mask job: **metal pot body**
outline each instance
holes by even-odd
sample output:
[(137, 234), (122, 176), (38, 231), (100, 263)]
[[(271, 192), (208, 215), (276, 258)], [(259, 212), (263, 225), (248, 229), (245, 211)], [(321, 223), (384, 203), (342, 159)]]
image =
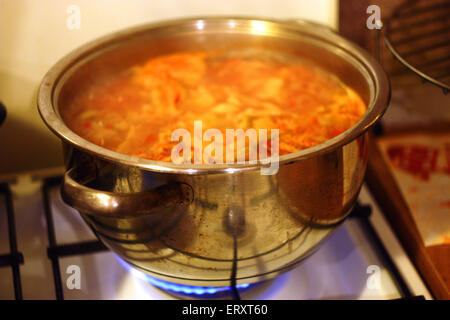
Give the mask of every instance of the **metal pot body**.
[(136, 194), (175, 183), (191, 186), (190, 196), (179, 196), (180, 202), (174, 201), (166, 206), (167, 190), (160, 190), (156, 192), (164, 201), (165, 208), (155, 207), (148, 214), (116, 216), (91, 212), (87, 209), (79, 211), (85, 220), (108, 247), (129, 263), (162, 279), (196, 285), (227, 285), (234, 256), (234, 238), (236, 238), (238, 267), (237, 276), (240, 282), (254, 282), (269, 278), (289, 269), (306, 256), (343, 221), (355, 202), (362, 184), (367, 160), (367, 136), (363, 135), (356, 140), (331, 152), (302, 161), (282, 165), (276, 175), (263, 175), (257, 170), (231, 174), (194, 175), (159, 173), (113, 163), (74, 149), (70, 144), (65, 145), (74, 168), (86, 168), (88, 162), (96, 170), (87, 170), (88, 180), (95, 176), (93, 188), (118, 193)]
[[(368, 55), (329, 30), (304, 22), (293, 23), (251, 19), (211, 18), (182, 20), (141, 27), (107, 37), (87, 45), (63, 59), (44, 78), (40, 89), (38, 101), (41, 114), (46, 123), (63, 141), (66, 164), (68, 169), (62, 189), (63, 199), (78, 210), (99, 238), (113, 251), (132, 265), (161, 279), (192, 285), (222, 286), (228, 285), (233, 263), (237, 265), (237, 283), (254, 282), (267, 279), (288, 270), (311, 253), (343, 221), (354, 205), (363, 182), (367, 159), (368, 128), (381, 116), (387, 105), (389, 94), (387, 79), (377, 64)], [(368, 112), (355, 127), (323, 144), (279, 159), (279, 169), (275, 175), (262, 175), (260, 169), (265, 165), (179, 165), (134, 158), (103, 149), (84, 140), (73, 133), (62, 122), (58, 110), (94, 79), (159, 54), (192, 49), (267, 49), (310, 58), (337, 75), (358, 92), (368, 106)]]

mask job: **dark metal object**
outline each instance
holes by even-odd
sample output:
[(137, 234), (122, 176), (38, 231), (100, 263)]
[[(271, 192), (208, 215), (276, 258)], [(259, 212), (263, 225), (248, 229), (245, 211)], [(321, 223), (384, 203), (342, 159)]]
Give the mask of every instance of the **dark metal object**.
[(57, 245), (53, 247), (49, 247), (47, 251), (49, 258), (58, 258), (76, 255), (81, 254), (87, 254), (94, 253), (107, 250), (107, 248), (100, 241), (96, 240), (91, 240), (93, 241), (88, 241), (70, 244)]
[(432, 83), (443, 89), (445, 95), (450, 89), (450, 22), (449, 18), (450, 12), (450, 0), (409, 0), (397, 8), (389, 19), (386, 20), (385, 38), (387, 46), (395, 58), (401, 62), (407, 68), (415, 73), (424, 80)]
[(230, 279), (230, 283), (232, 295), (234, 300), (241, 300), (239, 293), (237, 289), (237, 258), (238, 260), (237, 253), (237, 247), (238, 249), (237, 243), (237, 239), (236, 235), (233, 235), (233, 260), (231, 274)]
[(241, 300), (239, 293), (237, 289), (237, 280), (236, 278), (237, 274), (238, 246), (237, 239), (244, 234), (245, 230), (245, 213), (243, 209), (237, 206), (233, 206), (226, 210), (224, 218), (224, 227), (228, 234), (232, 235), (233, 241), (233, 259), (230, 280), (230, 284), (233, 297), (234, 300)]
[(0, 267), (7, 266), (11, 266), (13, 279), (14, 291), (16, 300), (23, 300), (19, 265), (24, 263), (24, 259), (22, 253), (19, 252), (17, 246), (16, 228), (15, 223), (13, 203), (12, 199), (12, 195), (8, 185), (6, 184), (0, 184), (0, 192), (4, 194), (6, 203), (6, 208), (8, 227), (9, 244), (10, 248), (10, 254), (2, 255), (0, 257)]
[(3, 123), (5, 119), (7, 114), (6, 109), (3, 103), (1, 101), (0, 103), (0, 125), (2, 125), (2, 123)]
[[(49, 187), (52, 185), (51, 180), (46, 180), (43, 185), (42, 190), (44, 205), (46, 221), (47, 225), (49, 246), (50, 248), (56, 246), (56, 240), (53, 219), (51, 212), (50, 200), (49, 195)], [(57, 257), (53, 257), (49, 256), (52, 264), (56, 296), (56, 300), (61, 300), (64, 298), (63, 293), (61, 277), (59, 261), (58, 261)]]

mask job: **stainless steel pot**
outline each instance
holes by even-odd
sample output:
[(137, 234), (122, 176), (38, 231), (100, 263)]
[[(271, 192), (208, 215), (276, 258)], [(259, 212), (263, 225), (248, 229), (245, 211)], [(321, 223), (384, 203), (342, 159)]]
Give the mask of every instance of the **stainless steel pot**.
[[(219, 286), (228, 284), (233, 260), (237, 261), (237, 283), (261, 281), (286, 271), (307, 256), (343, 221), (354, 205), (363, 181), (367, 160), (367, 131), (385, 111), (389, 98), (388, 79), (378, 63), (362, 50), (326, 28), (303, 21), (286, 22), (245, 18), (215, 18), (177, 20), (138, 27), (110, 35), (81, 47), (60, 60), (45, 76), (39, 90), (38, 103), (41, 116), (52, 131), (62, 139), (67, 170), (61, 192), (64, 200), (78, 210), (100, 239), (113, 251), (132, 265), (159, 278), (186, 284)], [(262, 164), (206, 165), (185, 165), (147, 160), (113, 152), (84, 140), (69, 129), (61, 119), (60, 110), (96, 80), (157, 55), (185, 50), (220, 49), (237, 51), (250, 48), (275, 51), (285, 54), (304, 57), (335, 74), (360, 94), (368, 107), (367, 112), (357, 124), (342, 134), (318, 146), (280, 157), (278, 174), (260, 175)]]

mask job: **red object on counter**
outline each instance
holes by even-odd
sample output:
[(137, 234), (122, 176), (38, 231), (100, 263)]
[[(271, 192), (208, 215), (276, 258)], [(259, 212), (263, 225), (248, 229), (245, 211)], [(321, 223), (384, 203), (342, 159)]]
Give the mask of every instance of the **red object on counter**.
[(436, 172), (437, 159), (439, 151), (438, 149), (416, 144), (407, 146), (401, 145), (394, 145), (389, 147), (387, 151), (389, 157), (393, 164), (401, 169), (414, 175), (424, 180), (428, 180), (431, 173)]

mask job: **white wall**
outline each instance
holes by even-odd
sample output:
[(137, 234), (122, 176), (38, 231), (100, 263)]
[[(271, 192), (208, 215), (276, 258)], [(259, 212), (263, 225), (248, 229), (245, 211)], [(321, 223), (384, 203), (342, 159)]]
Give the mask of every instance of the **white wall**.
[[(60, 143), (43, 124), (38, 114), (35, 101), (38, 84), (46, 71), (62, 56), (83, 43), (104, 34), (133, 25), (154, 21), (185, 16), (224, 15), (243, 15), (264, 16), (274, 18), (305, 18), (328, 24), (333, 27), (337, 27), (337, 0), (157, 0), (0, 0), (0, 99), (6, 105), (8, 112), (7, 120), (0, 129), (0, 176), (7, 173), (33, 170), (61, 165)], [(70, 30), (67, 26), (68, 13), (67, 9), (72, 3), (80, 7), (81, 19), (80, 29)]]

